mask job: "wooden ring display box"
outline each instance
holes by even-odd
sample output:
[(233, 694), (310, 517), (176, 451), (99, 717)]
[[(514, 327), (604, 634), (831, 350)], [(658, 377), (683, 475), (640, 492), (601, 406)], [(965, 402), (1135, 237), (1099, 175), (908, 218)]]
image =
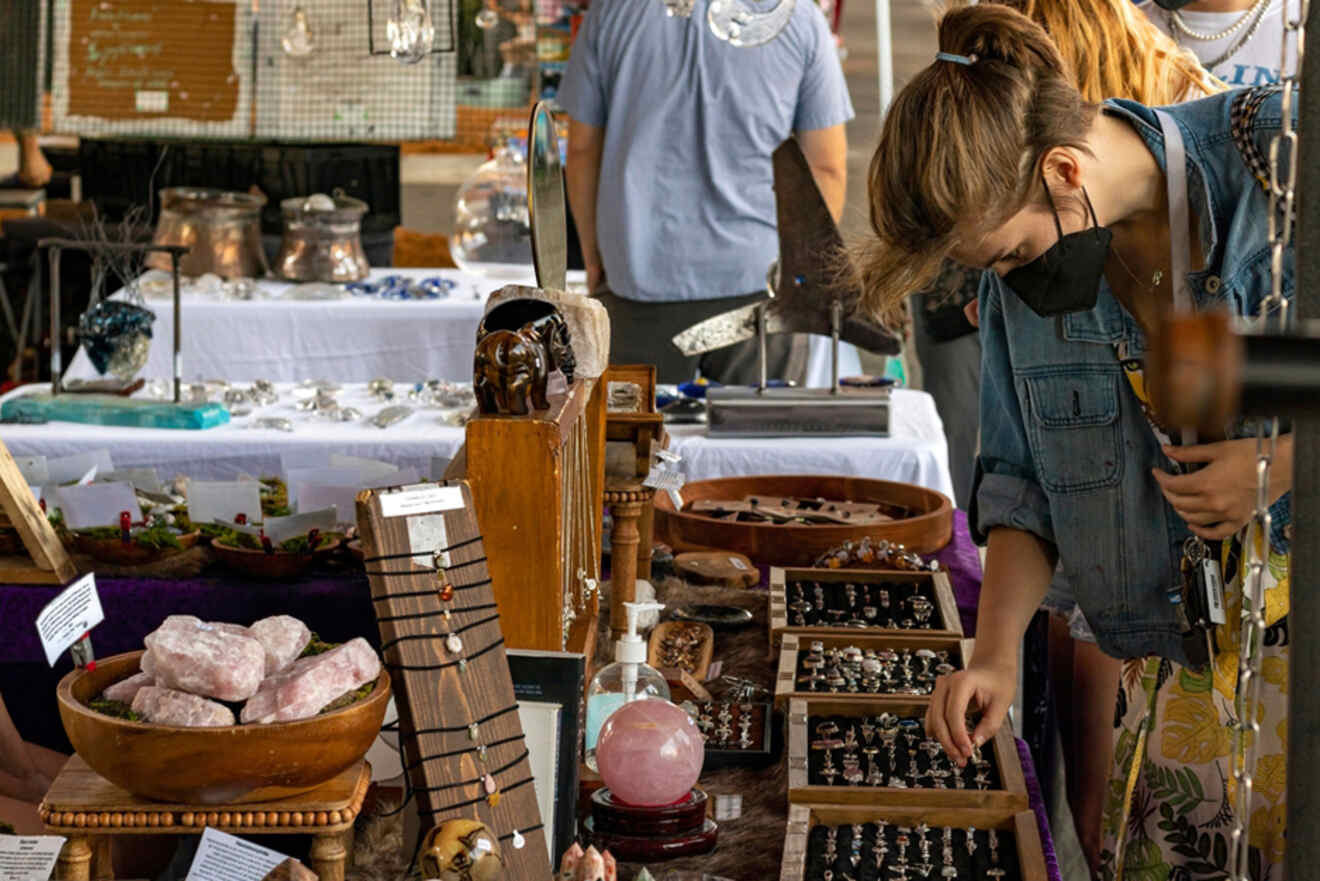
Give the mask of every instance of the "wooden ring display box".
[(910, 635), (909, 631), (887, 631), (880, 636), (853, 629), (836, 629), (820, 635), (785, 634), (782, 639), (775, 685), (775, 705), (782, 709), (791, 698), (826, 699), (869, 706), (875, 714), (890, 711), (892, 707), (928, 702), (928, 696), (922, 695), (861, 692), (798, 691), (799, 652), (809, 650), (811, 642), (821, 642), (825, 648), (843, 648), (854, 646), (863, 649), (884, 649), (897, 651), (926, 649), (949, 652), (950, 661), (958, 670), (966, 669), (971, 655), (971, 641), (954, 637), (938, 638)]
[(819, 825), (838, 826), (871, 823), (878, 821), (911, 827), (924, 823), (936, 829), (948, 826), (984, 830), (995, 829), (1002, 835), (1011, 835), (1018, 860), (1018, 873), (1015, 879), (1011, 873), (1007, 876), (1014, 881), (1047, 881), (1048, 876), (1036, 815), (1030, 810), (1015, 811), (1001, 808), (913, 807), (885, 807), (793, 804), (789, 808), (787, 831), (779, 881), (805, 881), (808, 840), (812, 827)]
[(813, 734), (809, 729), (809, 719), (822, 716), (873, 717), (885, 711), (903, 717), (923, 717), (929, 702), (915, 700), (906, 704), (889, 704), (881, 711), (859, 703), (834, 700), (835, 694), (809, 699), (790, 699), (787, 719), (788, 741), (788, 799), (790, 803), (836, 804), (925, 808), (940, 807), (970, 807), (1011, 811), (1025, 810), (1030, 806), (1024, 774), (1013, 736), (1008, 725), (1002, 725), (996, 735), (986, 746), (993, 758), (1000, 788), (985, 790), (970, 789), (904, 788), (863, 785), (811, 785), (808, 774), (809, 750)]
[[(812, 636), (826, 636), (844, 633), (867, 636), (881, 634), (945, 641), (964, 637), (961, 621), (948, 573), (944, 571), (922, 572), (896, 570), (771, 567), (769, 579), (769, 631), (772, 656), (784, 634), (791, 633)], [(816, 626), (793, 626), (789, 624), (789, 585), (797, 580), (837, 584), (878, 585), (914, 585), (919, 592), (933, 600), (935, 617), (931, 623), (940, 626), (927, 629), (896, 629), (876, 627)]]

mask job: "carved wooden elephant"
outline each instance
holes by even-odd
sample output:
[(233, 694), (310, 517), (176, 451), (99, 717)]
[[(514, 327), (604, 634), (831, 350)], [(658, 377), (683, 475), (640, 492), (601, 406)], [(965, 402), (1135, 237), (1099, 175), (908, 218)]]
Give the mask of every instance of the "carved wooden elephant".
[(518, 331), (496, 330), (489, 332), (478, 341), (474, 361), (474, 391), (480, 412), (484, 414), (503, 414), (524, 415), (528, 413), (527, 400), (530, 395), (533, 409), (542, 410), (550, 408), (547, 393), (548, 370), (546, 349), (538, 329), (529, 323)]

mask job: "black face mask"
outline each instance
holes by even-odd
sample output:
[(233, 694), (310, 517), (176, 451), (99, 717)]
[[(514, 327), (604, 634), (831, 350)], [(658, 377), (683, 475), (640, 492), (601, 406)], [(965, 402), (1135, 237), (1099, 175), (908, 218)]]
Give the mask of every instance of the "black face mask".
[(1085, 189), (1083, 195), (1093, 224), (1092, 228), (1064, 235), (1056, 207), (1046, 184), (1046, 192), (1053, 212), (1059, 240), (1037, 258), (1005, 274), (1003, 280), (1020, 299), (1042, 318), (1089, 310), (1095, 307), (1113, 232), (1100, 226)]
[(1155, 0), (1156, 4), (1163, 9), (1172, 11), (1180, 9), (1194, 0)]

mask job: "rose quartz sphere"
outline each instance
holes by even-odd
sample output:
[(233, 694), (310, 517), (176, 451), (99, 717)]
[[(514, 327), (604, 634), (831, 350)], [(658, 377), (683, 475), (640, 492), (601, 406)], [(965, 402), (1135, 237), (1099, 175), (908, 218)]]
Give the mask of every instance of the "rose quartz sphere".
[(686, 711), (668, 701), (657, 699), (643, 699), (626, 703), (607, 718), (598, 736), (596, 756), (600, 775), (616, 800), (639, 806), (660, 806), (674, 803), (688, 794), (698, 779), (704, 760), (704, 743), (698, 728)]

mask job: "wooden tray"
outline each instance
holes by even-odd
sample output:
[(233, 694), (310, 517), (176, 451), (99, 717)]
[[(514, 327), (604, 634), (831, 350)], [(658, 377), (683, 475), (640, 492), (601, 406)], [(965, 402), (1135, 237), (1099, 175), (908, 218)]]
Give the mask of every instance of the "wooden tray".
[(71, 533), (71, 541), (73, 549), (100, 562), (124, 566), (144, 565), (162, 560), (186, 551), (196, 543), (200, 536), (200, 529), (188, 533), (176, 536), (180, 546), (176, 548), (150, 548), (139, 545), (132, 541), (125, 543), (119, 538), (95, 539), (75, 532)]
[(783, 635), (775, 686), (775, 705), (782, 709), (790, 699), (816, 700), (825, 699), (846, 703), (867, 705), (874, 713), (897, 712), (891, 708), (929, 703), (927, 696), (860, 693), (800, 692), (796, 690), (798, 654), (813, 641), (821, 641), (827, 649), (853, 645), (865, 648), (948, 650), (957, 668), (965, 670), (971, 655), (970, 641), (956, 638), (909, 637), (908, 631), (888, 631), (882, 635), (865, 635), (859, 630), (849, 630), (842, 633), (834, 632), (828, 635), (801, 636), (791, 633)]
[(902, 506), (914, 512), (912, 517), (868, 526), (840, 525), (805, 525), (729, 522), (676, 509), (666, 493), (658, 493), (655, 498), (656, 538), (678, 551), (724, 549), (739, 551), (757, 563), (788, 566), (809, 566), (825, 553), (848, 541), (868, 536), (901, 544), (918, 553), (932, 553), (946, 546), (952, 535), (953, 504), (945, 495), (911, 484), (838, 476), (750, 476), (698, 481), (686, 484), (681, 491), (685, 503), (706, 499), (740, 499), (748, 495), (818, 498), (859, 502), (879, 502)]
[(295, 553), (279, 550), (268, 553), (262, 549), (245, 548), (214, 540), (210, 546), (219, 561), (239, 574), (261, 581), (286, 581), (301, 577), (317, 562), (336, 550), (343, 540), (333, 540), (327, 543), (320, 543), (316, 550)]
[[(942, 640), (959, 639), (964, 635), (948, 572), (916, 572), (897, 570), (857, 569), (793, 568), (772, 567), (770, 571), (769, 622), (770, 649), (773, 654), (785, 632), (808, 636), (825, 636), (843, 633), (862, 635), (891, 635), (933, 638)], [(940, 629), (916, 630), (814, 626), (800, 627), (790, 625), (787, 604), (787, 584), (800, 578), (823, 582), (840, 582), (869, 583), (892, 582), (929, 584), (936, 608), (944, 627)]]
[[(1029, 806), (1024, 774), (1009, 724), (1002, 725), (990, 744), (1001, 788), (989, 790), (847, 786), (812, 785), (808, 783), (808, 755), (812, 733), (807, 726), (811, 716), (837, 716), (856, 717), (877, 715), (876, 709), (858, 703), (833, 700), (834, 694), (808, 700), (790, 699), (787, 719), (788, 781), (788, 798), (790, 803), (905, 806), (909, 807), (968, 807), (998, 809), (1010, 811), (1026, 810)], [(902, 716), (922, 716), (926, 711), (927, 703), (913, 702), (886, 706), (885, 711)]]
[[(993, 829), (1013, 835), (1019, 863), (1020, 881), (1049, 881), (1036, 816), (1031, 810), (1015, 811), (997, 808), (981, 808), (821, 805), (790, 805), (780, 881), (804, 881), (808, 836), (811, 828), (819, 824), (840, 825), (872, 822), (876, 819), (913, 826), (924, 822), (934, 827), (953, 826), (961, 828)], [(920, 873), (912, 872), (909, 877), (917, 877)]]
[(714, 632), (710, 626), (704, 623), (683, 621), (667, 621), (659, 624), (652, 630), (648, 643), (648, 664), (656, 669), (675, 669), (663, 664), (661, 658), (661, 643), (672, 632), (688, 628), (695, 628), (701, 633), (702, 643), (697, 652), (694, 669), (685, 671), (699, 682), (705, 682), (713, 656)]

